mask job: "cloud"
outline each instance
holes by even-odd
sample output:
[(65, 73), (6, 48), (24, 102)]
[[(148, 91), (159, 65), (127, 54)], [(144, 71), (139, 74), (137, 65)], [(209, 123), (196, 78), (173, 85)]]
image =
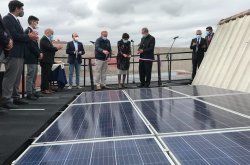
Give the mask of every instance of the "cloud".
[[(45, 28), (52, 27), (55, 31), (56, 38), (67, 41), (71, 40), (71, 36), (72, 32), (78, 32), (82, 41), (88, 44), (90, 40), (94, 40), (99, 37), (101, 29), (108, 29), (111, 42), (114, 46), (120, 40), (122, 33), (127, 32), (135, 42), (136, 44), (140, 42), (141, 36), (140, 31), (142, 27), (149, 27), (150, 33), (156, 37), (156, 46), (166, 46), (171, 45), (172, 38), (177, 35), (181, 37), (176, 41), (176, 46), (181, 47), (189, 47), (190, 41), (195, 35), (195, 29), (202, 29), (204, 33), (206, 26), (211, 25), (216, 29), (216, 25), (220, 20), (248, 9), (249, 7), (249, 0), (232, 1), (224, 0), (214, 0), (206, 1), (188, 0), (190, 1), (182, 0), (125, 0), (73, 0), (69, 1), (63, 0), (45, 0), (41, 1), (35, 0), (21, 0), (25, 5), (25, 16), (19, 19), (25, 29), (27, 26), (27, 19), (29, 15), (34, 15), (40, 18), (40, 33), (42, 34)], [(3, 16), (8, 13), (8, 1), (0, 1), (0, 12)]]

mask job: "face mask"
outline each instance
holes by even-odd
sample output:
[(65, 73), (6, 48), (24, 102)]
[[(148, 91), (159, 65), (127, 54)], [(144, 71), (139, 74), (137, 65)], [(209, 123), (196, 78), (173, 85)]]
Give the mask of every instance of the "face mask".
[(145, 38), (149, 35), (146, 34), (143, 34), (142, 37)]
[(206, 35), (210, 35), (210, 32), (208, 31), (206, 31)]
[(107, 37), (102, 37), (103, 40), (107, 40)]
[(201, 38), (201, 35), (197, 35), (197, 38)]
[(79, 39), (79, 37), (77, 37), (73, 40), (78, 41)]
[(124, 39), (123, 38), (123, 42), (126, 43), (129, 41)]
[(52, 42), (54, 39), (54, 35), (52, 35), (49, 37)]

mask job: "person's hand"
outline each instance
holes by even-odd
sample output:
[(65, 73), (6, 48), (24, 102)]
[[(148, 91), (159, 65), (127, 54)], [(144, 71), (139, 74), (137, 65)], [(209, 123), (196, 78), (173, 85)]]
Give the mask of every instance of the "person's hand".
[(82, 54), (82, 51), (79, 51), (78, 54)]
[(129, 58), (131, 58), (131, 55), (126, 56)]
[(11, 38), (5, 50), (9, 51), (10, 50), (13, 48), (13, 40)]
[(144, 51), (141, 49), (139, 49), (138, 52), (138, 54), (142, 54)]
[(196, 46), (198, 44), (195, 42), (193, 42), (192, 46)]
[(123, 54), (123, 57), (127, 58), (128, 56), (129, 55)]
[(109, 51), (103, 50), (103, 52), (107, 57), (109, 55)]
[(55, 46), (58, 50), (62, 49), (64, 47), (62, 45), (59, 45)]
[(111, 60), (111, 58), (109, 58), (108, 57), (107, 62), (110, 62)]
[(28, 34), (29, 38), (33, 41), (37, 41), (39, 39), (38, 35), (34, 32), (32, 32)]
[(40, 53), (39, 58), (39, 60), (42, 60), (43, 58), (43, 53)]

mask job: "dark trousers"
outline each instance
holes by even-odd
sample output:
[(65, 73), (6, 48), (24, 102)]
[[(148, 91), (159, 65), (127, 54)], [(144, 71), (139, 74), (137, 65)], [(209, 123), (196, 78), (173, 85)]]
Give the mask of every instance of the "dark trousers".
[(52, 65), (54, 64), (44, 63), (41, 62), (40, 64), (41, 66), (41, 91), (49, 90), (49, 80), (50, 80)]
[(150, 85), (151, 81), (152, 68), (153, 62), (147, 61), (140, 61), (139, 64), (139, 72), (141, 85), (148, 87)]
[(194, 79), (196, 75), (197, 70), (200, 66), (204, 57), (204, 54), (201, 54), (193, 53), (192, 60), (193, 69), (192, 74), (192, 79)]

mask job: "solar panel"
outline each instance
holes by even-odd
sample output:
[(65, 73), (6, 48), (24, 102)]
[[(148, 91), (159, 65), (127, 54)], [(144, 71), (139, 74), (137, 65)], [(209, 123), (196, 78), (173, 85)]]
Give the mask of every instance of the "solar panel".
[(207, 86), (172, 86), (174, 87), (169, 87), (169, 89), (191, 96), (200, 96), (215, 95), (232, 94), (243, 93), (241, 92), (235, 91), (223, 89), (222, 88), (218, 88)]
[(250, 121), (249, 119), (226, 111), (204, 103), (190, 98), (185, 98), (187, 99), (160, 100), (136, 102), (136, 104), (140, 110), (155, 129), (159, 133), (181, 132), (190, 131), (205, 130), (226, 128), (243, 127), (250, 126)]
[(246, 94), (241, 94), (239, 95), (231, 95), (227, 96), (209, 97), (203, 97), (198, 99), (200, 99), (207, 102), (223, 107), (229, 109), (243, 114), (246, 115), (250, 116), (250, 95)]
[(37, 142), (50, 142), (59, 141), (76, 140), (83, 139), (102, 138), (120, 136), (138, 135), (151, 134), (141, 118), (140, 117), (129, 102), (122, 103), (95, 104), (85, 105), (80, 105), (70, 106), (68, 110), (55, 122), (53, 124), (49, 129), (44, 132)]
[(194, 135), (174, 137), (167, 137), (163, 138), (163, 140), (171, 151), (179, 161), (181, 163), (186, 165), (203, 164), (211, 165), (212, 164), (220, 164), (230, 165), (241, 164), (243, 165), (250, 164), (250, 131), (245, 132), (237, 132), (223, 133), (219, 133), (200, 135)]
[(111, 102), (124, 101), (128, 101), (128, 99), (124, 93), (122, 92), (124, 91), (115, 90), (111, 90), (109, 91), (105, 91), (89, 92), (85, 92), (80, 95), (73, 103), (74, 104), (94, 103), (105, 102)]
[(149, 99), (166, 98), (184, 97), (186, 96), (184, 95), (182, 95), (175, 92), (173, 92), (163, 88), (143, 88), (141, 89), (130, 89), (126, 90), (126, 91), (133, 100), (138, 100)]
[(148, 164), (161, 165), (169, 165), (171, 164), (165, 153), (161, 149), (154, 139), (139, 139), (135, 140), (123, 140), (119, 141), (97, 142), (87, 143), (71, 144), (57, 145), (33, 147), (29, 148), (27, 152), (15, 163), (18, 165), (31, 165), (50, 164), (57, 165), (55, 164), (76, 165), (139, 165), (144, 165)]

